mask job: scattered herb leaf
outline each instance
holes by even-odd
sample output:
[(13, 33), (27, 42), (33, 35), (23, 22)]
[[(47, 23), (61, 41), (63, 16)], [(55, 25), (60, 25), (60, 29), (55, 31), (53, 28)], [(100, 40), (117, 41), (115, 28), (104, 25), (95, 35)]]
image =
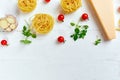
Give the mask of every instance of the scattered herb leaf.
[(75, 26), (75, 23), (71, 22), (70, 24), (71, 26)]
[(75, 42), (78, 38), (78, 34), (74, 34), (73, 38)]
[(88, 25), (84, 25), (82, 26), (74, 23), (70, 23), (71, 26), (75, 26), (74, 33), (75, 34), (73, 34), (69, 37), (73, 38), (74, 41), (77, 41), (79, 39), (84, 39), (84, 37), (85, 37), (87, 33)]
[(80, 31), (79, 28), (75, 28), (75, 33), (78, 34), (79, 34)]
[(32, 34), (32, 38), (36, 38), (37, 37), (36, 34)]
[(36, 38), (37, 37), (36, 34), (32, 33), (32, 30), (31, 32), (29, 24), (25, 21), (27, 25), (28, 26), (23, 26), (22, 33), (25, 37), (25, 39), (24, 40), (20, 40), (21, 43), (28, 44), (32, 43), (32, 41), (28, 40), (28, 37)]
[(33, 42), (32, 41), (25, 39), (27, 40), (21, 40), (20, 42), (25, 44), (29, 44)]
[(101, 43), (101, 39), (97, 39), (96, 41), (95, 39), (94, 45), (96, 45), (96, 46)]

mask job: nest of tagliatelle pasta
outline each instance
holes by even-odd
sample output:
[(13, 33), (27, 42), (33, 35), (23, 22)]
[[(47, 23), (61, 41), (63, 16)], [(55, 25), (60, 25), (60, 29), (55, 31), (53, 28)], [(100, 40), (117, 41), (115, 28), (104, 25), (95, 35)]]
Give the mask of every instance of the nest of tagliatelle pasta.
[(62, 8), (65, 13), (71, 13), (75, 11), (82, 5), (81, 0), (61, 0), (61, 2), (60, 3)]
[(52, 16), (48, 14), (36, 14), (32, 20), (32, 28), (36, 33), (41, 34), (46, 34), (50, 32), (53, 28), (54, 24), (54, 20)]
[(33, 11), (36, 7), (37, 3), (37, 0), (18, 0), (18, 5), (19, 9), (23, 12), (29, 12)]

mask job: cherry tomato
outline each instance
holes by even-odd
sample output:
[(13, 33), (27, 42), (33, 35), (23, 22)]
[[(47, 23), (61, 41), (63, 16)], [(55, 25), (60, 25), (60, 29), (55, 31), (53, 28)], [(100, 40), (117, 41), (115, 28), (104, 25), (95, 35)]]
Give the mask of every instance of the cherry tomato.
[(65, 41), (63, 36), (59, 36), (57, 40), (59, 43), (64, 43)]
[(118, 7), (118, 11), (120, 14), (120, 7)]
[(64, 15), (63, 14), (59, 14), (58, 16), (58, 20), (64, 22)]
[(49, 0), (45, 0), (46, 3), (47, 1), (47, 3), (51, 1)]
[(2, 40), (1, 43), (1, 45), (6, 46), (8, 45), (7, 40)]
[(89, 18), (87, 13), (83, 13), (85, 14), (82, 14), (81, 19), (84, 20), (88, 20), (88, 18)]

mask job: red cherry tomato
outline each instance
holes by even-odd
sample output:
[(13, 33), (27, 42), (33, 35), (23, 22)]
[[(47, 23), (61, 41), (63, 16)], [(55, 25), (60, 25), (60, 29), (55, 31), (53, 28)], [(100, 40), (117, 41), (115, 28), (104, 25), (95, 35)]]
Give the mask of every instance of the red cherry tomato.
[(85, 14), (82, 14), (81, 18), (83, 19), (81, 20), (88, 20), (88, 18), (89, 18), (87, 13), (83, 13)]
[(58, 16), (58, 20), (64, 22), (64, 15), (63, 14), (59, 14)]
[(1, 45), (6, 46), (8, 45), (7, 40), (2, 40), (1, 43)]
[(63, 36), (59, 36), (57, 40), (58, 40), (59, 43), (64, 43), (65, 41)]
[(118, 11), (120, 14), (120, 7), (118, 7)]
[(47, 1), (47, 3), (51, 1), (49, 0), (45, 0), (46, 3)]

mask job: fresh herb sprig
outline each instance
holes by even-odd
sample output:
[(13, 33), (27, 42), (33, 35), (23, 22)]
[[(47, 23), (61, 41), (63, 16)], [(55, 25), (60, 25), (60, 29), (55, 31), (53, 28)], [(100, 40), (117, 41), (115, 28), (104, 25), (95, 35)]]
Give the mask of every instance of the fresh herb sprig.
[(96, 45), (96, 46), (101, 43), (102, 40), (101, 39), (97, 39), (96, 41), (95, 39), (94, 45)]
[[(33, 42), (27, 38), (30, 38), (28, 37), (36, 38), (37, 37), (36, 34), (35, 34), (30, 30), (30, 26), (26, 25), (28, 26), (23, 26), (22, 33), (25, 37), (25, 39), (19, 41), (24, 44), (29, 44)], [(27, 22), (27, 24), (28, 24), (28, 23)]]
[(69, 37), (73, 38), (74, 41), (77, 41), (79, 39), (84, 39), (87, 33), (88, 29), (88, 25), (83, 25), (83, 26), (76, 24), (72, 22), (70, 24), (71, 26), (75, 26), (74, 33)]

